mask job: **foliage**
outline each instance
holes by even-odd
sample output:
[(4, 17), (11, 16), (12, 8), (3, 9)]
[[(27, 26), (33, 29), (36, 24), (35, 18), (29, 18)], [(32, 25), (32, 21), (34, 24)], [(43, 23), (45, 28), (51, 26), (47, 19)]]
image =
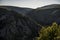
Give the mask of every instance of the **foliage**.
[(39, 38), (38, 36), (37, 40), (60, 40), (60, 25), (58, 25), (58, 24), (54, 22), (52, 25), (53, 26), (43, 27), (42, 28), (39, 33)]

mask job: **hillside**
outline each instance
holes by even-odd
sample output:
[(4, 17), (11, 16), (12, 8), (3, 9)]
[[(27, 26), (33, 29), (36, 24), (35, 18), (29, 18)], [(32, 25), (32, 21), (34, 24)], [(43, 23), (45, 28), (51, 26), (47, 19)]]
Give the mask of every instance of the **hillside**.
[(60, 8), (60, 4), (50, 4), (52, 5), (47, 5), (42, 7), (36, 8), (39, 9), (45, 9), (56, 8)]
[(33, 40), (34, 38), (38, 36), (38, 31), (40, 27), (41, 26), (38, 26), (34, 21), (33, 23), (32, 19), (28, 18), (29, 17), (23, 16), (24, 15), (18, 13), (14, 11), (9, 10), (1, 8), (0, 9), (0, 40)]
[(54, 22), (58, 22), (56, 23), (60, 24), (60, 5), (58, 4), (52, 4), (54, 5), (49, 5), (35, 9), (35, 10), (28, 14), (27, 15), (36, 21), (40, 24), (45, 25), (49, 25), (53, 23)]
[(3, 8), (9, 10), (15, 11), (21, 14), (25, 15), (33, 10), (32, 8), (25, 8), (21, 7), (11, 6), (0, 6), (0, 8)]
[[(53, 4), (51, 5), (47, 5), (42, 7), (36, 8), (38, 9), (24, 8), (20, 7), (8, 6), (0, 6), (0, 40), (37, 40), (35, 39), (38, 35), (39, 37), (39, 32), (41, 29), (41, 28), (46, 26), (49, 25), (51, 26), (53, 22), (57, 22), (55, 23), (60, 24), (60, 4)], [(41, 25), (40, 26), (40, 24), (41, 24)]]

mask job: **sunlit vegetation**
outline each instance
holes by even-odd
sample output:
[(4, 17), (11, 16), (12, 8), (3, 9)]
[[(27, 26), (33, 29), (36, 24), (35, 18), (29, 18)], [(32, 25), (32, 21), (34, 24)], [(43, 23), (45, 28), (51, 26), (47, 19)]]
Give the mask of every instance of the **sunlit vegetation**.
[(49, 26), (45, 27), (47, 26), (43, 27), (42, 28), (39, 33), (39, 37), (37, 37), (37, 40), (60, 40), (60, 25), (58, 25), (58, 24), (54, 22), (51, 26)]

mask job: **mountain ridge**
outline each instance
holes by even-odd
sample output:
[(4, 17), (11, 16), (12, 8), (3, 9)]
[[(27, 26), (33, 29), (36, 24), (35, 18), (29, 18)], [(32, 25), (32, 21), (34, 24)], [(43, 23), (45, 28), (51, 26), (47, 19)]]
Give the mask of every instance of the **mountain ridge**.
[[(32, 11), (31, 13), (27, 14), (30, 17), (39, 23), (39, 24), (41, 24), (41, 25), (49, 25), (52, 24), (53, 22), (57, 22), (58, 24), (60, 24), (60, 21), (59, 21), (60, 20), (60, 4), (58, 6), (54, 4), (54, 5), (50, 5), (50, 6), (44, 6), (44, 7), (40, 7), (40, 8), (38, 8)], [(51, 9), (50, 7), (52, 7)], [(54, 5), (55, 5), (55, 6)], [(58, 7), (59, 7), (59, 8)]]
[(15, 11), (22, 14), (22, 12), (24, 16), (27, 12), (28, 13), (34, 9), (30, 8), (25, 8), (21, 7), (9, 6), (0, 6), (0, 8), (3, 8), (9, 10)]
[[(35, 37), (38, 37), (39, 36), (39, 33), (38, 33), (40, 29), (42, 28), (42, 26), (51, 25), (53, 22), (56, 22), (57, 24), (60, 24), (60, 5), (57, 6), (57, 5), (54, 6), (54, 5), (51, 5), (50, 6), (48, 5), (48, 6), (44, 6), (45, 7), (37, 8), (37, 9), (30, 9), (30, 8), (19, 8), (19, 7), (16, 8), (16, 7), (9, 6), (7, 7), (7, 6), (5, 6), (3, 7), (3, 6), (0, 6), (0, 32), (1, 34), (0, 34), (0, 40), (35, 40)], [(43, 25), (41, 26), (41, 25)], [(58, 7), (59, 6), (59, 7)], [(51, 8), (50, 8), (51, 7)]]
[(37, 9), (47, 9), (56, 8), (60, 8), (60, 4), (52, 4), (48, 5), (36, 8)]

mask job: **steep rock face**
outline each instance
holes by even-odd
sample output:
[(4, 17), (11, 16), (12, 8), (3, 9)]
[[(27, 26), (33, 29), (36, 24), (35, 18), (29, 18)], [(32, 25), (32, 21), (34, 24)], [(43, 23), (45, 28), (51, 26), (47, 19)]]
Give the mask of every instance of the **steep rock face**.
[(24, 15), (25, 15), (33, 10), (32, 8), (25, 8), (21, 7), (11, 6), (0, 6), (0, 8), (3, 8), (8, 10), (12, 10)]
[(60, 5), (55, 4), (57, 5), (53, 4), (55, 5), (50, 5), (39, 8), (36, 9), (27, 15), (36, 21), (40, 24), (45, 25), (49, 25), (53, 22), (57, 22), (59, 25), (60, 23), (59, 19), (60, 21)]
[(40, 28), (36, 23), (32, 21), (33, 20), (29, 18), (20, 14), (19, 14), (16, 12), (9, 10), (11, 11), (5, 10), (7, 9), (0, 8), (0, 40), (33, 40), (33, 38), (34, 38), (38, 35), (38, 31)]

